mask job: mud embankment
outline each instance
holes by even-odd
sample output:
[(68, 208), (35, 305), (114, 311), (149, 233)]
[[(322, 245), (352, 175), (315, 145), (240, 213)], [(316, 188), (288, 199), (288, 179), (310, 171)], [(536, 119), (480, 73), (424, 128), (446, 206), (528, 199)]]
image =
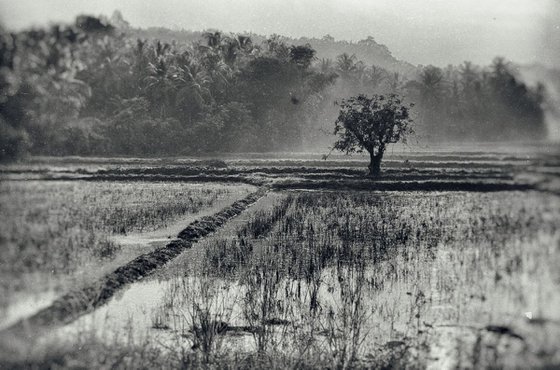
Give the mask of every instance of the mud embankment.
[(36, 336), (38, 330), (54, 326), (67, 324), (102, 305), (120, 289), (126, 285), (137, 281), (153, 272), (189, 248), (199, 239), (215, 231), (232, 218), (238, 215), (248, 207), (267, 193), (267, 188), (260, 188), (243, 199), (236, 202), (211, 216), (206, 216), (193, 222), (178, 235), (178, 239), (172, 241), (165, 246), (148, 253), (141, 255), (128, 263), (118, 268), (111, 273), (96, 281), (78, 290), (69, 292), (56, 300), (48, 307), (27, 318), (23, 319), (0, 332), (1, 337), (8, 338), (12, 335)]
[(509, 181), (478, 182), (446, 181), (398, 181), (369, 180), (344, 181), (311, 181), (307, 180), (295, 181), (290, 180), (280, 181), (273, 184), (273, 188), (279, 190), (284, 190), (288, 189), (297, 190), (358, 190), (381, 191), (456, 191), (479, 192), (510, 191), (517, 191), (538, 190), (535, 186), (531, 184), (517, 183)]

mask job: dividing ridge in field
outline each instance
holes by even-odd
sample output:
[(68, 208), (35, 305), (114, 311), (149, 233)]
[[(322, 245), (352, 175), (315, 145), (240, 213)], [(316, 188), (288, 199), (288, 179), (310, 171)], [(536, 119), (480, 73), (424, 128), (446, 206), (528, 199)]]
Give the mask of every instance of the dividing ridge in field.
[(143, 254), (107, 275), (77, 291), (71, 292), (54, 301), (52, 305), (40, 311), (29, 318), (25, 318), (8, 329), (15, 332), (30, 330), (34, 331), (42, 326), (57, 325), (70, 322), (84, 313), (97, 307), (102, 304), (118, 290), (127, 284), (142, 278), (175, 257), (199, 238), (213, 232), (229, 219), (242, 211), (249, 205), (263, 195), (263, 190), (259, 190), (236, 202), (217, 213), (213, 215), (204, 217), (191, 223), (187, 228), (180, 232), (176, 239), (170, 243), (151, 252)]
[(44, 159), (38, 158), (26, 165), (11, 165), (0, 168), (0, 178), (15, 180), (48, 180), (129, 181), (133, 179), (140, 181), (192, 181), (240, 183), (259, 185), (268, 184), (277, 189), (340, 189), (377, 190), (494, 191), (535, 189), (556, 192), (560, 189), (558, 178), (558, 147), (552, 144), (537, 146), (528, 145), (515, 148), (504, 146), (493, 146), (494, 151), (485, 151), (486, 147), (463, 148), (462, 152), (452, 152), (447, 148), (430, 151), (424, 150), (388, 153), (383, 164), (383, 177), (371, 178), (364, 176), (367, 164), (362, 157), (331, 156), (328, 160), (322, 160), (320, 155), (288, 154), (252, 155), (221, 159), (199, 160), (174, 158), (162, 159), (75, 158), (57, 159)]

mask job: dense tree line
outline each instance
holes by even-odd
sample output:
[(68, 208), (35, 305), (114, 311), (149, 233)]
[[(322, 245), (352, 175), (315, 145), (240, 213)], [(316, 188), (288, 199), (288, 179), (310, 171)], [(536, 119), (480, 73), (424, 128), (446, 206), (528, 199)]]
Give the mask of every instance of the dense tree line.
[[(338, 83), (329, 90), (334, 100), (357, 94), (396, 93), (405, 96), (408, 101), (415, 103), (417, 130), (426, 141), (447, 140), (458, 141), (471, 140), (494, 141), (517, 140), (538, 140), (546, 138), (543, 105), (545, 98), (545, 88), (541, 83), (533, 88), (528, 86), (518, 77), (515, 67), (502, 58), (495, 58), (491, 65), (484, 67), (475, 66), (468, 61), (459, 66), (449, 66), (444, 69), (432, 66), (419, 67), (413, 73), (403, 74), (387, 70), (376, 65), (368, 65), (356, 59), (354, 55), (342, 54), (336, 60), (322, 59), (320, 65), (323, 73), (336, 72), (339, 77)], [(336, 112), (328, 112), (325, 118), (327, 119)]]
[(331, 130), (339, 108), (333, 102), (362, 93), (400, 93), (416, 104), (420, 123), (418, 130), (433, 139), (484, 139), (541, 138), (544, 134), (542, 103), (544, 91), (541, 86), (532, 90), (519, 81), (510, 66), (503, 59), (496, 59), (490, 67), (480, 68), (469, 63), (445, 69), (428, 66), (405, 75), (359, 61), (354, 55), (342, 54), (335, 59), (317, 59), (315, 50), (309, 45), (290, 45), (282, 37), (274, 35), (258, 43), (247, 36), (217, 32), (204, 32), (202, 40), (187, 44), (135, 38), (102, 19), (81, 15), (73, 25), (54, 25), (47, 29), (36, 29), (13, 33), (0, 31), (0, 159), (16, 158), (26, 153), (53, 155), (182, 155), (217, 152), (301, 150), (317, 143), (326, 144), (329, 140), (324, 132)]
[(0, 104), (2, 158), (15, 157), (26, 151), (36, 154), (77, 154), (170, 155), (215, 152), (280, 150), (296, 148), (301, 140), (301, 115), (313, 109), (304, 109), (309, 99), (334, 81), (336, 76), (315, 71), (310, 68), (316, 52), (308, 46), (289, 46), (275, 36), (256, 46), (250, 38), (240, 35), (226, 35), (220, 32), (206, 32), (204, 41), (188, 45), (129, 39), (109, 24), (97, 18), (82, 16), (71, 26), (54, 26), (48, 29), (26, 31), (16, 34), (2, 33), (1, 71), (2, 97)]

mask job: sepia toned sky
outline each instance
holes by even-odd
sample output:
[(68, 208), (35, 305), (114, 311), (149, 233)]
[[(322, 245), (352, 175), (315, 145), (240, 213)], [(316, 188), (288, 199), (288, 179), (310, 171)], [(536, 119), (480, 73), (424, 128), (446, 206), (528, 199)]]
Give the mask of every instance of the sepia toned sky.
[(396, 57), (417, 64), (433, 64), (441, 66), (460, 63), (467, 59), (479, 64), (487, 64), (498, 54), (520, 63), (542, 63), (548, 65), (560, 66), (560, 0), (270, 0), (27, 0), (0, 0), (0, 23), (10, 29), (18, 29), (60, 21), (68, 22), (81, 13), (110, 15), (117, 8), (132, 25), (140, 27), (159, 26), (197, 30), (212, 28), (236, 32), (248, 31), (268, 35), (274, 33), (295, 37), (331, 35), (337, 39), (356, 41), (371, 35), (380, 43), (386, 44)]

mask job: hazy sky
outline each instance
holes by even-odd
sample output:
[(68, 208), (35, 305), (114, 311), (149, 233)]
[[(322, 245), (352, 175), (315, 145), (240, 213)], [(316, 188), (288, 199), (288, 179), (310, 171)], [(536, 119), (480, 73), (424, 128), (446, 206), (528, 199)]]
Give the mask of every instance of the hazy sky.
[(502, 55), (516, 62), (525, 63), (541, 62), (550, 65), (560, 65), (560, 0), (298, 0), (33, 0), (0, 0), (0, 20), (4, 26), (13, 29), (45, 24), (54, 21), (70, 21), (79, 13), (110, 15), (117, 8), (133, 26), (160, 26), (197, 30), (216, 28), (226, 31), (250, 31), (266, 35), (276, 33), (291, 36), (322, 36), (329, 33), (337, 39), (358, 40), (371, 35), (379, 42), (387, 45), (396, 57), (417, 64), (458, 64), (467, 59), (480, 64), (488, 64), (495, 55)]

